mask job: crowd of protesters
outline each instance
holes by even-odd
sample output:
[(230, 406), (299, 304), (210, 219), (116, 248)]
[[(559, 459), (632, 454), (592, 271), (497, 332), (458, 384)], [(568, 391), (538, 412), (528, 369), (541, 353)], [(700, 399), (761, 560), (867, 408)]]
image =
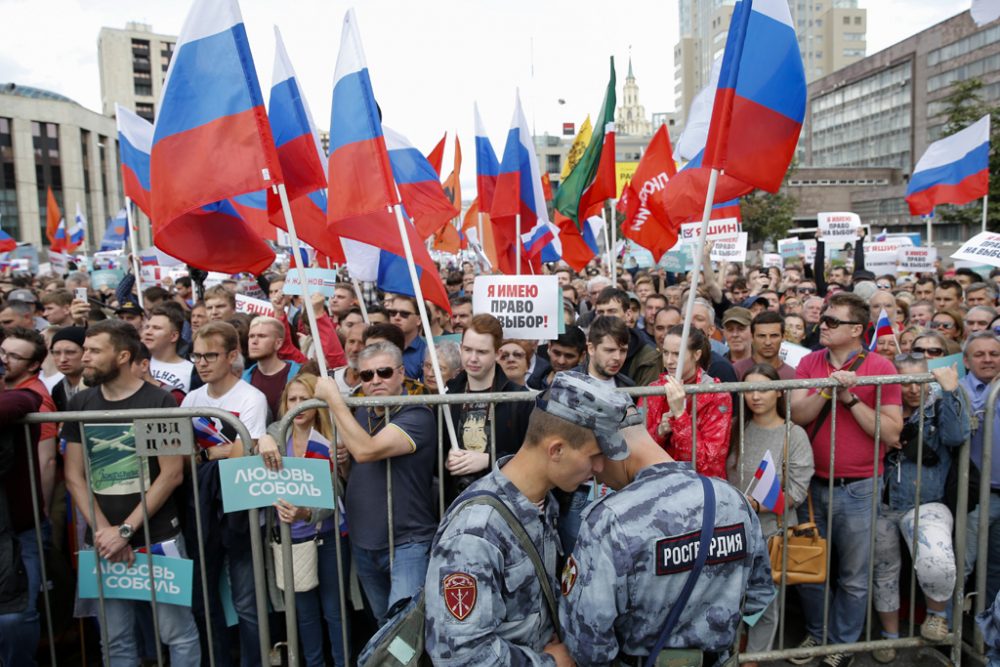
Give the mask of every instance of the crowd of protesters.
[[(51, 565), (52, 598), (67, 597), (75, 616), (92, 617), (95, 608), (58, 587), (72, 581), (76, 551), (92, 548), (109, 561), (132, 562), (146, 542), (139, 484), (143, 485), (150, 538), (195, 561), (192, 608), (158, 603), (159, 632), (173, 665), (202, 665), (210, 649), (221, 663), (260, 664), (250, 531), (246, 512), (222, 513), (217, 461), (255, 451), (273, 468), (283, 457), (322, 454), (339, 462), (335, 488), (347, 514), (277, 503), (267, 521), (290, 523), (293, 542), (320, 538), (319, 587), (295, 596), (303, 661), (310, 665), (350, 663), (340, 636), (343, 623), (362, 644), (392, 608), (422, 587), (439, 518), (438, 492), (449, 503), (499, 459), (522, 446), (532, 403), (476, 400), (476, 393), (545, 390), (558, 372), (576, 370), (612, 387), (656, 386), (663, 392), (640, 400), (649, 434), (670, 456), (745, 490), (766, 451), (784, 473), (786, 507), (806, 522), (808, 503), (835, 553), (826, 629), (823, 585), (797, 585), (805, 627), (802, 647), (859, 641), (868, 608), (869, 539), (874, 530), (874, 605), (883, 637), (898, 638), (903, 539), (910, 555), (926, 612), (918, 632), (930, 642), (946, 639), (956, 579), (986, 567), (988, 600), (1000, 592), (1000, 454), (992, 457), (990, 507), (979, 507), (976, 488), (984, 447), (996, 448), (1000, 423), (984, 444), (986, 397), (1000, 369), (999, 273), (947, 268), (908, 277), (867, 272), (860, 241), (849, 266), (827, 264), (820, 238), (815, 265), (779, 268), (703, 262), (686, 343), (682, 334), (688, 276), (624, 265), (613, 280), (596, 263), (580, 274), (560, 265), (549, 267), (561, 286), (565, 332), (548, 341), (507, 338), (498, 319), (471, 307), (476, 270), (470, 262), (441, 266), (452, 312), (428, 305), (432, 338), (425, 338), (416, 299), (339, 282), (332, 297), (306, 300), (284, 294), (282, 273), (203, 286), (200, 273), (142, 289), (142, 306), (132, 275), (116, 289), (92, 290), (86, 271), (60, 276), (7, 275), (0, 278), (3, 390), (0, 394), (0, 665), (32, 664), (41, 639), (41, 558)], [(142, 474), (133, 453), (115, 458), (118, 474), (97, 464), (87, 421), (20, 428), (10, 425), (27, 413), (176, 407), (217, 407), (237, 415), (254, 442), (243, 442), (228, 424), (207, 419), (194, 475), (176, 457), (153, 457)], [(107, 600), (105, 620), (110, 664), (134, 664), (156, 654), (146, 603)], [(449, 406), (457, 447), (450, 448), (444, 413), (418, 403), (395, 408), (349, 408), (343, 397), (414, 395), (437, 392), (439, 385), (470, 400)], [(593, 481), (559, 497), (559, 533), (565, 554), (571, 553), (585, 506), (599, 493)], [(970, 483), (967, 553), (954, 553), (955, 488)], [(780, 610), (775, 600), (748, 636), (747, 651), (772, 649)], [(330, 410), (298, 413), (283, 444), (273, 426), (298, 403), (315, 397), (326, 401)], [(929, 372), (937, 384), (858, 385), (859, 377)], [(229, 628), (221, 592), (212, 590), (205, 610), (200, 586), (202, 567), (213, 584), (226, 578), (237, 622)], [(778, 380), (829, 378), (839, 382), (837, 389), (767, 390)], [(237, 313), (237, 292), (269, 297), (272, 315)], [(685, 386), (741, 381), (754, 383), (746, 393), (685, 393)], [(783, 519), (751, 498), (766, 538), (778, 533)], [(988, 562), (976, 563), (979, 513), (989, 514)], [(958, 448), (971, 436), (970, 479), (957, 479)], [(333, 531), (342, 533), (344, 577), (335, 568)], [(45, 555), (38, 551), (32, 502), (38, 502)], [(846, 665), (849, 654), (827, 655), (824, 665)], [(330, 373), (322, 378), (315, 356), (321, 347)], [(195, 488), (204, 525), (200, 535), (195, 527)], [(345, 618), (337, 601), (342, 590), (352, 599)], [(873, 657), (891, 663), (896, 652), (883, 647)], [(434, 374), (429, 351), (436, 349), (441, 378)], [(883, 310), (891, 321), (891, 332), (877, 325)], [(60, 634), (74, 631), (64, 619), (56, 624)], [(78, 627), (94, 638), (93, 619)], [(316, 330), (310, 329), (307, 308), (316, 314)]]

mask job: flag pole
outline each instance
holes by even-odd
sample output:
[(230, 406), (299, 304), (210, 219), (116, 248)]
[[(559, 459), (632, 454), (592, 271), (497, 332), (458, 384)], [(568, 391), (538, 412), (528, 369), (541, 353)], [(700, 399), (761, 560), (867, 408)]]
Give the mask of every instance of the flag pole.
[(521, 235), (521, 215), (518, 213), (515, 220), (516, 226), (515, 251), (516, 251), (516, 275), (521, 275), (521, 248), (522, 244)]
[(692, 275), (683, 324), (676, 376), (679, 381), (683, 383), (683, 372), (695, 298), (697, 297), (697, 289), (701, 271), (700, 266), (701, 258), (704, 251), (704, 246), (719, 174), (718, 169), (712, 168), (710, 175), (701, 225), (698, 235), (695, 254), (696, 260), (696, 265)]
[[(443, 379), (423, 296), (422, 290), (416, 270), (415, 262), (406, 229), (406, 223), (403, 218), (400, 204), (389, 206), (389, 212), (395, 212), (395, 214), (410, 277), (417, 305), (437, 387), (438, 392), (441, 396), (447, 391)], [(443, 412), (451, 447), (453, 450), (458, 448), (456, 433), (452, 417), (451, 410), (446, 408)]]
[[(611, 241), (608, 232), (607, 220), (606, 213), (603, 206), (601, 210), (602, 230), (606, 247), (606, 259), (610, 268), (611, 260)], [(609, 278), (611, 275), (611, 270), (609, 267), (608, 272)], [(614, 283), (614, 279), (612, 277), (612, 283)]]
[(477, 241), (480, 246), (484, 247), (483, 228), (483, 218), (482, 211), (477, 211), (477, 218), (478, 236)]
[(932, 234), (931, 215), (925, 215), (924, 218), (926, 225), (926, 229), (927, 245), (932, 247)]
[(295, 263), (301, 287), (304, 304), (312, 335), (317, 363), (322, 377), (326, 377), (328, 373), (327, 363), (319, 332), (317, 320), (311, 299), (309, 286), (300, 253), (300, 245), (291, 212), (284, 183), (280, 183), (275, 186), (281, 202), (285, 221), (292, 245), (293, 257), (297, 259)]
[(988, 194), (983, 196), (982, 219), (982, 232), (987, 232), (988, 203)]
[(134, 223), (131, 197), (125, 196), (125, 203), (126, 215), (131, 249), (132, 267), (137, 291), (139, 308), (144, 308), (143, 299), (143, 294), (141, 284), (141, 271), (138, 254), (138, 230)]
[(356, 297), (358, 301), (361, 312), (362, 312), (363, 320), (366, 326), (370, 323), (368, 312), (361, 287), (356, 277), (352, 276), (351, 281), (354, 288)]
[(616, 261), (617, 233), (614, 203), (614, 199), (607, 200), (609, 208), (609, 216), (611, 232), (611, 246), (609, 254), (611, 262), (609, 268), (612, 285), (616, 285)]

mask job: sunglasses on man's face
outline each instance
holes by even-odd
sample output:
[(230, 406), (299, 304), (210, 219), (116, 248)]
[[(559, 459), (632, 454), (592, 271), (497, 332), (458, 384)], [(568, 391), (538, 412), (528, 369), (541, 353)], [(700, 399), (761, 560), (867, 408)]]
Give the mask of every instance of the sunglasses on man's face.
[(359, 376), (363, 382), (371, 382), (374, 378), (376, 374), (382, 379), (390, 379), (395, 373), (396, 368), (390, 367), (381, 367), (373, 370), (363, 370), (358, 373)]
[(816, 292), (816, 288), (808, 286), (798, 286), (796, 289), (797, 292), (801, 294), (811, 294)]
[(842, 325), (858, 325), (862, 322), (841, 320), (835, 317), (827, 315), (825, 315), (820, 318), (820, 324), (825, 325), (829, 329), (835, 329)]
[(387, 315), (391, 318), (396, 317), (400, 317), (406, 319), (416, 314), (409, 311), (405, 311), (394, 309), (386, 309)]
[(944, 356), (945, 350), (941, 348), (928, 348), (915, 346), (911, 348), (911, 352), (915, 354), (920, 354), (930, 358), (938, 358)]

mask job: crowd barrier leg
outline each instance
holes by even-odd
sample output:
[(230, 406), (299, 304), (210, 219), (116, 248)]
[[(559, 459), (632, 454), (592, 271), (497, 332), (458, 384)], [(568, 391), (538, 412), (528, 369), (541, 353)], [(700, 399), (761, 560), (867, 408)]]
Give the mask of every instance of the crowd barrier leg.
[[(787, 507), (782, 514), (782, 527), (781, 531), (782, 551), (781, 577), (778, 594), (780, 606), (779, 613), (779, 641), (778, 646), (779, 650), (784, 649), (785, 644), (787, 585), (788, 557), (788, 543), (789, 511)], [(789, 441), (792, 423), (791, 416), (791, 402), (790, 397), (786, 391), (785, 396), (785, 442)], [(783, 490), (787, 499), (788, 464), (787, 450), (783, 456), (783, 474), (782, 478)], [(743, 411), (741, 406), (741, 417)]]
[(38, 485), (35, 477), (36, 455), (33, 448), (29, 425), (25, 425), (25, 441), (27, 449), (27, 459), (29, 466), (29, 474), (36, 542), (38, 551), (40, 567), (40, 581), (44, 603), (50, 658), (52, 666), (57, 665), (53, 622), (43, 539), (42, 534), (42, 520), (41, 509), (38, 499)]
[(160, 632), (159, 616), (157, 606), (156, 585), (153, 566), (152, 544), (149, 526), (149, 515), (146, 499), (145, 476), (143, 472), (144, 463), (148, 467), (148, 462), (139, 454), (140, 473), (138, 477), (140, 493), (140, 504), (142, 512), (142, 519), (146, 553), (146, 559), (150, 588), (153, 631), (157, 662), (158, 667), (163, 667), (162, 642)]
[(199, 567), (205, 617), (206, 643), (210, 667), (215, 667), (215, 660), (213, 636), (214, 632), (211, 621), (209, 589), (203, 540), (203, 528), (201, 510), (200, 494), (197, 473), (197, 457), (192, 453), (189, 457), (191, 475), (197, 539), (196, 547), (199, 559)]
[(260, 530), (259, 510), (255, 508), (248, 510), (249, 516), (252, 559), (259, 632), (259, 642), (262, 664), (266, 665), (270, 663), (270, 655), (271, 645), (269, 628), (267, 590), (263, 553), (262, 538)]
[[(341, 535), (341, 513), (343, 509), (341, 505), (342, 500), (336, 493), (336, 485), (339, 478), (339, 461), (334, 451), (333, 462), (333, 472), (335, 504), (334, 517), (335, 524), (334, 533), (338, 583), (338, 603), (340, 607), (341, 619), (341, 633), (343, 649), (346, 664), (350, 664), (351, 660), (348, 626), (348, 611), (346, 601), (346, 589), (350, 586), (349, 577), (345, 577), (343, 557), (343, 541)], [(331, 418), (334, 448), (337, 441), (335, 421)]]
[[(913, 545), (912, 560), (915, 564), (919, 556), (919, 531), (920, 523), (924, 441), (924, 431), (925, 421), (924, 410), (920, 409), (918, 420), (917, 460), (918, 460), (915, 490), (916, 504), (915, 502), (912, 545)], [(915, 574), (910, 579), (910, 586), (909, 593), (910, 601), (908, 613), (909, 618), (908, 629), (909, 636), (914, 636), (915, 626), (914, 622), (916, 599), (917, 578)], [(926, 385), (920, 385), (920, 405), (924, 407), (926, 399)]]
[[(953, 599), (953, 615), (954, 635), (951, 651), (951, 659), (954, 664), (960, 665), (963, 657), (963, 641), (964, 625), (963, 621), (965, 600), (965, 565), (967, 546), (968, 506), (968, 485), (959, 483), (957, 490), (955, 527), (956, 584)], [(958, 451), (959, 460), (958, 480), (968, 480), (971, 466), (970, 461), (971, 442), (967, 438)]]
[[(980, 471), (980, 488), (978, 524), (978, 539), (976, 565), (976, 590), (974, 609), (976, 615), (984, 611), (987, 605), (992, 604), (993, 600), (986, 600), (987, 587), (989, 530), (990, 519), (992, 448), (986, 443), (992, 443), (995, 436), (994, 423), (997, 399), (1000, 394), (1000, 383), (994, 383), (989, 392), (986, 404), (986, 410), (982, 426), (984, 433)], [(984, 643), (981, 631), (975, 626), (975, 649), (981, 655), (984, 651)], [(1000, 553), (995, 556), (1000, 559)]]
[[(100, 557), (94, 544), (95, 560), (95, 574), (97, 585), (99, 617), (99, 624), (102, 643), (102, 661), (105, 667), (110, 667), (110, 650), (107, 626), (107, 618), (103, 588), (103, 575)], [(93, 540), (93, 527), (97, 525), (96, 501), (94, 497), (91, 472), (90, 458), (88, 452), (86, 430), (81, 427), (81, 445), (83, 449), (83, 455), (85, 478), (87, 484), (91, 531)], [(80, 572), (77, 576), (84, 576)]]
[(826, 568), (827, 576), (824, 585), (823, 612), (823, 629), (820, 645), (826, 645), (828, 640), (831, 589), (830, 589), (832, 570), (833, 530), (833, 522), (832, 501), (834, 494), (834, 486), (835, 478), (833, 474), (835, 467), (836, 439), (836, 423), (837, 409), (839, 400), (837, 387), (833, 387), (831, 391), (832, 397), (830, 401), (831, 406), (830, 415), (830, 455), (827, 504), (827, 526), (826, 531), (827, 541)]
[[(874, 410), (875, 414), (875, 428), (873, 436), (873, 465), (871, 515), (871, 523), (868, 550), (869, 548), (868, 559), (866, 618), (865, 637), (866, 641), (872, 641), (871, 631), (872, 627), (874, 587), (875, 545), (880, 499), (879, 493), (881, 478), (879, 474), (881, 425), (882, 385), (877, 385), (876, 389)], [(919, 495), (916, 505), (919, 506)]]
[(297, 667), (299, 663), (298, 651), (299, 645), (294, 580), (292, 540), (290, 524), (279, 520), (279, 526), (283, 565), (285, 617), (286, 624), (287, 654), (290, 667)]

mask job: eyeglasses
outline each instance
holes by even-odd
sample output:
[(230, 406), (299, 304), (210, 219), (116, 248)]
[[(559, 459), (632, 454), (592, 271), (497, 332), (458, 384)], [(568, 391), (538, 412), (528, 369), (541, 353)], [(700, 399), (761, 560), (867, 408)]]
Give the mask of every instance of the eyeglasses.
[(883, 290), (890, 290), (892, 289), (892, 285), (888, 283), (877, 283), (876, 285), (878, 289)]
[(797, 292), (801, 294), (811, 294), (816, 292), (816, 288), (807, 286), (798, 286), (796, 289)]
[(374, 378), (376, 374), (382, 379), (390, 379), (395, 373), (396, 368), (392, 367), (381, 367), (374, 370), (365, 370), (359, 371), (358, 375), (363, 382), (371, 382)]
[(945, 352), (944, 348), (926, 348), (913, 346), (911, 349), (911, 353), (920, 354), (930, 358), (938, 358), (944, 356)]
[(908, 353), (902, 353), (894, 356), (894, 360), (896, 364), (899, 364), (911, 361), (922, 361), (925, 359), (925, 355), (920, 352), (912, 352)]
[(863, 324), (862, 322), (841, 320), (832, 316), (826, 315), (822, 315), (819, 320), (821, 325), (825, 325), (829, 329), (835, 329), (844, 324), (851, 325), (859, 325)]
[(515, 352), (504, 352), (500, 354), (498, 358), (501, 360), (505, 360), (510, 358), (517, 359), (525, 359), (527, 355), (523, 352), (513, 351)]
[(4, 349), (0, 348), (0, 358), (6, 359), (10, 359), (15, 361), (26, 362), (30, 360), (30, 358), (8, 351)]
[(950, 330), (955, 328), (955, 324), (951, 322), (935, 321), (930, 322), (930, 329), (939, 329)]
[(198, 364), (203, 362), (210, 363), (215, 363), (221, 355), (219, 352), (197, 353), (192, 352), (190, 356), (193, 363)]
[(386, 312), (390, 318), (396, 317), (400, 317), (406, 319), (412, 316), (416, 314), (409, 311), (404, 311), (393, 309), (387, 309)]

